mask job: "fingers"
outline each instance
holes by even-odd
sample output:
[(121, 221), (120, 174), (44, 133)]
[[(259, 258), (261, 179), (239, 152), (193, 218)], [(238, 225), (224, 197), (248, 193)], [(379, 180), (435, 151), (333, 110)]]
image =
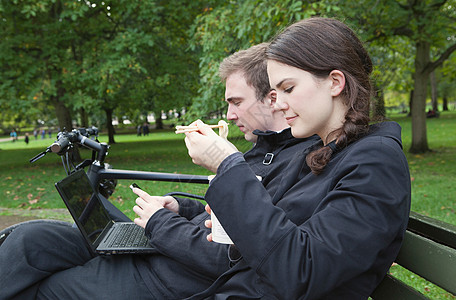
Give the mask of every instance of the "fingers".
[(209, 219), (204, 222), (206, 223), (204, 223), (207, 228), (212, 228), (212, 221)]
[[(212, 221), (209, 219), (205, 221), (205, 226), (208, 228), (212, 228)], [(211, 233), (207, 235), (206, 239), (210, 242), (214, 241), (212, 239), (212, 233)], [(205, 207), (206, 212), (209, 214), (211, 214), (211, 210), (209, 205), (207, 204)]]
[(134, 187), (135, 188), (132, 188), (133, 193), (134, 193), (140, 197), (144, 198), (145, 197), (149, 196), (149, 194), (143, 190), (142, 190), (138, 188)]
[(148, 202), (143, 199), (144, 198), (139, 197), (137, 198), (136, 198), (135, 202), (140, 208), (144, 208), (147, 203)]
[(163, 205), (157, 200), (153, 198), (150, 198), (148, 202), (144, 199), (140, 197), (139, 196), (136, 200), (136, 204), (138, 204), (133, 207), (133, 211), (139, 216), (134, 221), (136, 224), (144, 228), (147, 224), (148, 220), (152, 217), (150, 216), (154, 215), (159, 209), (163, 209)]
[[(134, 219), (134, 223), (137, 225), (142, 227), (145, 228), (148, 220), (148, 218), (145, 218), (144, 212), (142, 208), (136, 205), (136, 206), (133, 207), (133, 211), (138, 215), (138, 217)], [(138, 199), (140, 199), (139, 197)]]
[(211, 242), (213, 241), (212, 237), (212, 233), (211, 233), (207, 235), (207, 239), (210, 243)]
[(196, 131), (185, 132), (186, 136), (196, 136), (199, 134), (201, 134), (205, 136), (218, 136), (211, 128), (209, 125), (205, 124), (200, 120), (198, 120), (193, 123), (189, 126), (195, 126), (199, 129)]

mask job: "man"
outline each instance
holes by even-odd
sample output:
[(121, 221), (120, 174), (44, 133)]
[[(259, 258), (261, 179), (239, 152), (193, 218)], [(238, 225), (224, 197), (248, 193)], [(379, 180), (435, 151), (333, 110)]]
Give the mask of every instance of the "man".
[[(76, 229), (66, 226), (52, 225), (36, 227), (26, 226), (16, 228), (0, 247), (0, 285), (3, 289), (0, 297), (15, 298), (93, 298), (108, 295), (110, 299), (142, 298), (179, 299), (190, 296), (205, 289), (236, 260), (235, 252), (228, 254), (230, 246), (207, 242), (206, 237), (209, 231), (204, 225), (209, 216), (200, 202), (188, 199), (149, 196), (144, 191), (136, 190), (144, 204), (139, 213), (151, 244), (157, 249), (157, 253), (150, 255), (124, 255), (91, 257)], [(282, 114), (273, 110), (271, 105), (274, 96), (270, 91), (264, 52), (267, 45), (262, 44), (234, 54), (222, 62), (220, 69), (221, 78), (226, 81), (226, 100), (228, 104), (228, 119), (234, 122), (244, 134), (246, 139), (257, 144), (244, 155), (256, 174), (263, 178), (263, 183), (273, 193), (277, 188), (276, 175), (296, 151), (302, 151), (315, 141), (293, 139)], [(149, 215), (144, 208), (151, 205), (159, 208)], [(254, 129), (273, 130), (253, 134)]]

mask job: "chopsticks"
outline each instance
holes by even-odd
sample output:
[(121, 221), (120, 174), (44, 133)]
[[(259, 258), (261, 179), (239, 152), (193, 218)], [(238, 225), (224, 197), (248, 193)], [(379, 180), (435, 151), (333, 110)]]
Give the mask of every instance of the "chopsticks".
[[(197, 131), (198, 129), (198, 127), (196, 126), (176, 126), (176, 130), (175, 132), (176, 134), (190, 132)], [(223, 125), (207, 125), (211, 128), (223, 128)]]

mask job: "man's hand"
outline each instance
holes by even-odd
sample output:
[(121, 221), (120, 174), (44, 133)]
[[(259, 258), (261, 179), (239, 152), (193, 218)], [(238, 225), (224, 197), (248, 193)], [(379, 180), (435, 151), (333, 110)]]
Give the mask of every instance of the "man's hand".
[(193, 163), (201, 166), (215, 173), (217, 170), (221, 162), (232, 153), (238, 152), (235, 146), (215, 133), (209, 126), (199, 120), (191, 124), (191, 126), (197, 126), (199, 131), (187, 132), (186, 134), (185, 143), (188, 149), (189, 156), (192, 158)]
[[(160, 209), (164, 209), (165, 205), (172, 206), (170, 203), (166, 204), (167, 202), (160, 198), (167, 198), (165, 197), (157, 197), (151, 196), (146, 192), (138, 188), (133, 188), (132, 191), (139, 196), (136, 200), (136, 204), (133, 208), (133, 210), (139, 217), (134, 219), (135, 224), (145, 228), (148, 221), (152, 215)], [(173, 198), (176, 202), (178, 201)]]

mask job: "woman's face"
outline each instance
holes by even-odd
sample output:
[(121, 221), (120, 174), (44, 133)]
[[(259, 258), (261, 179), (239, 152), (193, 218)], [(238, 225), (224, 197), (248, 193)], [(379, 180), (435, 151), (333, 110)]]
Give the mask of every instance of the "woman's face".
[(277, 110), (282, 110), (289, 125), (291, 126), (291, 130), (294, 137), (301, 138), (307, 137), (318, 134), (325, 144), (331, 141), (325, 141), (328, 134), (335, 129), (339, 128), (342, 124), (346, 110), (341, 101), (337, 97), (340, 93), (338, 85), (340, 82), (334, 80), (332, 75), (333, 71), (328, 77), (323, 79), (317, 78), (310, 73), (298, 68), (283, 64), (273, 60), (268, 60), (268, 72), (271, 88), (277, 92), (277, 100), (275, 106)]

